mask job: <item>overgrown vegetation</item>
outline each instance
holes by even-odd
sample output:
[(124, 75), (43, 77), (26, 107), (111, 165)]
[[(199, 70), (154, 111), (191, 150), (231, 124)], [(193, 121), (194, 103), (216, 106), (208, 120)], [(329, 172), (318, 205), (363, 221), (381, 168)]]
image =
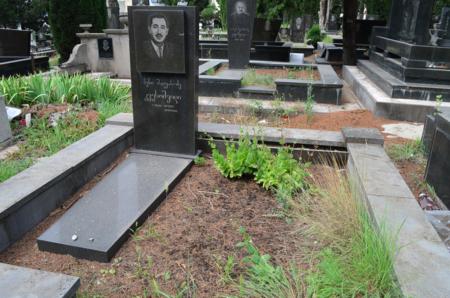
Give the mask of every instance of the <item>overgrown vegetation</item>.
[(0, 79), (0, 93), (4, 95), (8, 105), (20, 107), (24, 104), (34, 105), (35, 104), (59, 104), (63, 103), (76, 104), (112, 102), (117, 103), (128, 99), (130, 87), (114, 83), (108, 78), (104, 77), (94, 80), (84, 75), (56, 75), (45, 77), (39, 74), (23, 77), (16, 76)]
[[(59, 118), (51, 120), (49, 115), (33, 119), (30, 127), (16, 128), (14, 137), (20, 150), (0, 162), (0, 182), (4, 181), (35, 163), (39, 158), (51, 155), (89, 134), (104, 125), (106, 119), (120, 112), (128, 112), (132, 110), (129, 99), (129, 87), (116, 84), (107, 78), (101, 78), (97, 80), (92, 80), (85, 76), (74, 76), (58, 75), (47, 78), (40, 75), (34, 75), (29, 77), (11, 77), (0, 80), (0, 93), (4, 93), (7, 104), (20, 107), (25, 104), (31, 106), (53, 104), (68, 104), (67, 112), (60, 113)], [(94, 119), (87, 119), (80, 114), (91, 111), (95, 114)]]
[(307, 94), (307, 98), (305, 102), (305, 104), (304, 111), (307, 117), (307, 123), (310, 124), (312, 123), (313, 118), (314, 114), (313, 110), (315, 102), (314, 100), (314, 96), (312, 88), (312, 84), (310, 84), (308, 85)]
[(387, 147), (387, 152), (390, 158), (396, 161), (404, 161), (409, 160), (418, 163), (425, 163), (425, 156), (423, 144), (420, 139), (416, 139), (418, 140), (409, 141), (403, 144), (394, 144)]
[(242, 85), (245, 86), (262, 86), (275, 87), (275, 82), (273, 76), (269, 75), (257, 74), (255, 69), (250, 69), (245, 72), (245, 73), (242, 80)]
[(307, 190), (309, 186), (307, 180), (309, 176), (307, 169), (310, 164), (299, 162), (295, 159), (290, 148), (284, 147), (279, 148), (274, 155), (268, 146), (259, 143), (255, 136), (252, 140), (248, 134), (241, 136), (237, 143), (231, 142), (226, 142), (226, 155), (222, 155), (212, 141), (210, 143), (212, 150), (212, 156), (216, 167), (225, 177), (232, 178), (239, 178), (243, 176), (253, 176), (256, 182), (268, 190), (273, 190), (276, 194), (280, 202), (286, 207), (289, 199), (298, 192)]
[(317, 43), (321, 41), (325, 38), (325, 34), (322, 33), (320, 28), (318, 24), (315, 24), (309, 29), (306, 36), (307, 40), (307, 43), (313, 45), (316, 49), (317, 47)]
[[(375, 228), (361, 201), (357, 198), (345, 173), (340, 170), (336, 162), (323, 164), (319, 177), (312, 177), (307, 175), (295, 176), (300, 172), (306, 173), (305, 166), (299, 163), (301, 170), (280, 170), (288, 167), (274, 165), (273, 161), (280, 158), (284, 161), (293, 159), (292, 155), (286, 156), (287, 149), (280, 149), (274, 156), (267, 147), (244, 135), (236, 144), (226, 143), (226, 157), (220, 154), (214, 146), (212, 156), (217, 168), (225, 177), (234, 178), (252, 174), (259, 183), (258, 175), (267, 172), (270, 177), (297, 177), (281, 182), (282, 186), (293, 185), (284, 197), (284, 206), (288, 206), (287, 214), (292, 222), (300, 228), (298, 237), (316, 239), (317, 247), (311, 250), (311, 269), (300, 273), (298, 265), (293, 264), (289, 270), (270, 262), (270, 255), (261, 254), (245, 230), (241, 229), (244, 241), (238, 245), (245, 249), (248, 255), (238, 263), (244, 265), (244, 272), (240, 277), (233, 280), (237, 295), (232, 297), (400, 297), (401, 293), (395, 281), (393, 270), (393, 262), (397, 251), (395, 231), (388, 231), (384, 225)], [(294, 182), (303, 181), (304, 185), (295, 185)], [(306, 177), (310, 177), (311, 183), (306, 183)]]
[(261, 254), (257, 247), (253, 243), (251, 236), (241, 227), (240, 232), (243, 237), (243, 241), (237, 245), (245, 250), (248, 255), (241, 260), (245, 266), (245, 272), (236, 285), (238, 292), (237, 297), (265, 297), (270, 298), (274, 297), (297, 298), (303, 297), (302, 292), (303, 285), (300, 273), (293, 265), (290, 271), (286, 273), (283, 267), (272, 264), (270, 255), (266, 254)]

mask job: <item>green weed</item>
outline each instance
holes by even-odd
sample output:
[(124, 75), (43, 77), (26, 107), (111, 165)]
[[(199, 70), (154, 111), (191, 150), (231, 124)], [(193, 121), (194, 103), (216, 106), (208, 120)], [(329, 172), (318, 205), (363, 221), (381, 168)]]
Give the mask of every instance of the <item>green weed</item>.
[(197, 156), (194, 160), (194, 164), (198, 166), (205, 166), (206, 164), (206, 160), (205, 158), (201, 156)]
[(397, 144), (391, 145), (387, 147), (387, 152), (390, 158), (396, 161), (403, 161), (407, 160), (412, 161), (418, 163), (425, 163), (425, 156), (423, 144), (420, 139), (412, 141), (409, 141), (403, 144)]
[(263, 86), (275, 88), (275, 82), (273, 76), (269, 75), (265, 75), (257, 74), (255, 69), (250, 69), (245, 72), (245, 73), (242, 80), (242, 85), (245, 86)]
[(243, 237), (243, 241), (237, 245), (245, 250), (248, 255), (241, 260), (246, 266), (244, 275), (240, 278), (239, 282), (236, 286), (239, 294), (236, 297), (275, 297), (296, 298), (303, 297), (302, 292), (302, 283), (299, 271), (293, 268), (290, 272), (286, 273), (282, 267), (273, 265), (270, 261), (270, 255), (260, 253), (258, 249), (253, 243), (252, 239), (246, 232), (244, 228), (240, 228), (240, 232)]
[(310, 84), (309, 86), (308, 84), (307, 94), (307, 98), (305, 102), (305, 105), (304, 110), (307, 117), (307, 123), (310, 124), (312, 122), (314, 114), (313, 110), (315, 102), (314, 100), (314, 96), (312, 88), (312, 84)]
[(229, 178), (239, 178), (245, 175), (253, 176), (256, 182), (260, 184), (266, 189), (275, 191), (282, 200), (283, 205), (287, 208), (287, 203), (286, 198), (291, 197), (294, 193), (308, 189), (308, 184), (306, 180), (309, 175), (307, 171), (309, 164), (299, 162), (294, 158), (290, 149), (286, 147), (279, 148), (276, 154), (272, 154), (270, 148), (263, 144), (259, 144), (255, 136), (252, 140), (247, 134), (241, 135), (237, 143), (231, 142), (226, 142), (226, 155), (222, 155), (217, 149), (215, 143), (209, 142), (212, 149), (212, 157), (215, 165), (222, 175)]

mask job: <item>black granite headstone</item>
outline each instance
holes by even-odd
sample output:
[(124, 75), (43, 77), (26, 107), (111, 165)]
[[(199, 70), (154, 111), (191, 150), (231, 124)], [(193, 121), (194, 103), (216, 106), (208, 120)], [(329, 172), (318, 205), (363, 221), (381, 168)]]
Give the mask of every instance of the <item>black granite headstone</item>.
[(428, 160), (425, 176), (426, 180), (434, 189), (439, 197), (447, 207), (450, 207), (450, 161), (449, 157), (450, 147), (450, 112), (446, 111), (441, 113), (436, 114), (436, 127), (432, 141), (431, 149)]
[(305, 32), (309, 32), (307, 31), (312, 27), (313, 21), (313, 19), (311, 15), (305, 15), (303, 16), (304, 20), (305, 28)]
[(98, 41), (98, 44), (99, 58), (111, 59), (114, 57), (113, 52), (113, 46), (112, 39), (110, 38), (100, 38), (96, 41)]
[(327, 23), (327, 25), (326, 27), (328, 31), (334, 31), (338, 30), (338, 26), (337, 19), (336, 15), (331, 15)]
[(300, 17), (297, 17), (292, 21), (291, 26), (291, 41), (294, 42), (298, 43), (302, 43), (304, 42), (305, 34), (305, 23), (304, 18)]
[(196, 116), (198, 101), (197, 91), (198, 85), (198, 37), (197, 10), (192, 7), (158, 7), (137, 6), (129, 8), (130, 52), (133, 102), (135, 148), (144, 150), (191, 155), (196, 155), (195, 133), (197, 126)]
[(243, 69), (248, 65), (250, 57), (250, 53), (254, 19), (256, 8), (256, 0), (230, 0), (227, 2), (228, 36), (228, 45), (229, 67), (231, 69)]
[(121, 27), (119, 19), (120, 11), (119, 4), (117, 0), (108, 0), (107, 12), (108, 16), (107, 21), (107, 28), (110, 29), (117, 29), (121, 28)]
[(10, 29), (0, 29), (0, 56), (30, 56), (30, 45), (31, 31), (27, 31)]
[(439, 25), (439, 30), (441, 31), (440, 38), (438, 41), (438, 45), (441, 46), (446, 47), (450, 47), (450, 7), (443, 7), (441, 15)]
[(392, 0), (389, 23), (388, 25), (389, 29), (389, 37), (406, 42), (417, 44), (426, 44), (430, 37), (429, 31), (434, 1), (430, 0)]

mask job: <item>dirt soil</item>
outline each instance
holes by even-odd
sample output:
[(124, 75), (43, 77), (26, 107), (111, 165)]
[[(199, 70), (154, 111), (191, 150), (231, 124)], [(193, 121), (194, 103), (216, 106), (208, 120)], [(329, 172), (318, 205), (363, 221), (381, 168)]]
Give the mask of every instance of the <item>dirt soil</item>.
[[(305, 269), (310, 265), (304, 253), (316, 248), (316, 242), (310, 239), (296, 237), (296, 228), (280, 215), (280, 208), (273, 196), (250, 179), (229, 180), (221, 176), (209, 160), (206, 166), (194, 166), (143, 225), (122, 247), (110, 264), (76, 259), (70, 256), (38, 251), (35, 239), (40, 235), (63, 214), (67, 206), (53, 213), (21, 240), (0, 255), (0, 262), (77, 276), (81, 278), (81, 293), (90, 297), (96, 294), (106, 297), (127, 297), (142, 296), (149, 287), (149, 281), (155, 278), (164, 291), (174, 294), (181, 283), (187, 280), (195, 283), (197, 297), (218, 297), (222, 294), (233, 294), (231, 286), (222, 280), (223, 267), (228, 256), (235, 256), (238, 263), (245, 254), (235, 245), (243, 239), (239, 232), (239, 227), (245, 227), (262, 253), (270, 254), (274, 263), (288, 266), (292, 262)], [(70, 205), (97, 182), (98, 178), (73, 197)], [(232, 276), (237, 277), (242, 268), (239, 263)], [(313, 173), (319, 173), (320, 169), (313, 167)]]

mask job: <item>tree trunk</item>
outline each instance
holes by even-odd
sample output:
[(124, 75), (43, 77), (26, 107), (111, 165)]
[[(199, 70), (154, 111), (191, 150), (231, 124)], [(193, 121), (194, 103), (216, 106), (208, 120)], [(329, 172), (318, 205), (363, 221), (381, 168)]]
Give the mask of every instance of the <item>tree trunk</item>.
[(325, 30), (326, 24), (327, 6), (327, 0), (320, 0), (320, 4), (319, 19), (319, 25), (321, 30)]
[(343, 65), (356, 65), (357, 60), (356, 57), (356, 21), (358, 9), (358, 0), (344, 0), (343, 11), (344, 11), (343, 22)]
[(324, 22), (324, 27), (325, 27), (327, 31), (328, 29), (328, 24), (330, 20), (332, 7), (333, 7), (333, 0), (329, 0), (327, 1), (326, 16)]

